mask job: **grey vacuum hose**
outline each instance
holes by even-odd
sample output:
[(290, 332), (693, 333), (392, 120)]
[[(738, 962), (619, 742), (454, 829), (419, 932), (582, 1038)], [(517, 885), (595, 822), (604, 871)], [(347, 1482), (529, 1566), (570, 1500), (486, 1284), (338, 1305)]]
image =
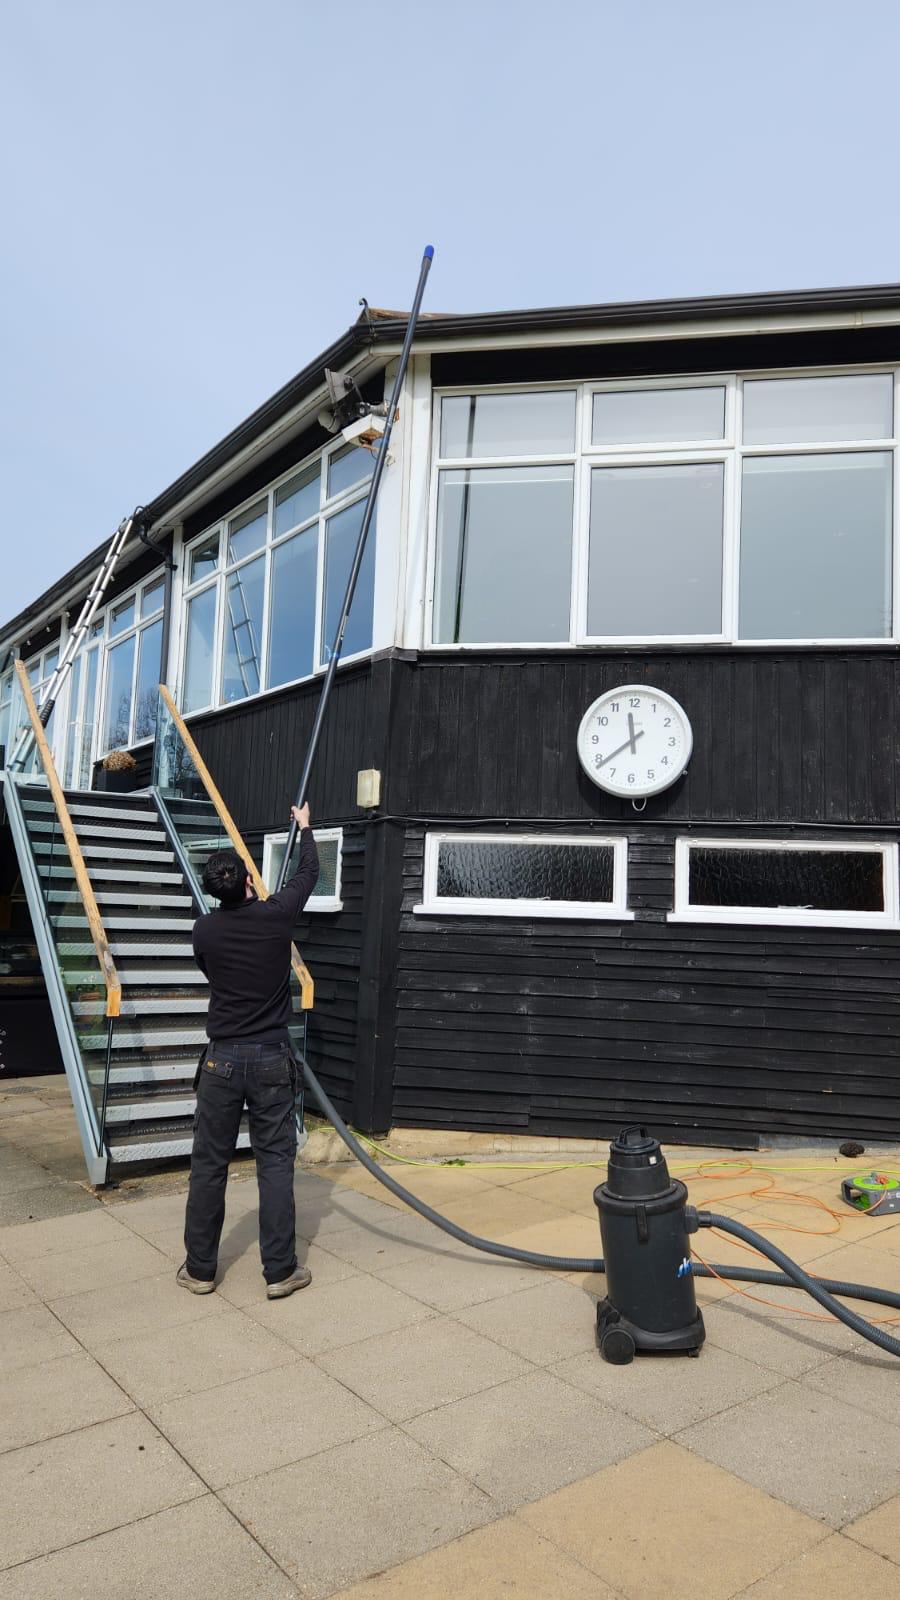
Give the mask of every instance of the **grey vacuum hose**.
[[(748, 1243), (775, 1262), (795, 1285), (804, 1290), (830, 1313), (856, 1332), (893, 1355), (900, 1356), (900, 1340), (883, 1331), (835, 1299), (823, 1280), (815, 1279), (776, 1246), (754, 1230), (730, 1218), (711, 1212), (695, 1212), (699, 1227), (715, 1227)], [(838, 1292), (861, 1298), (873, 1298), (871, 1291), (857, 1296), (858, 1287), (848, 1283), (837, 1285)], [(900, 1305), (900, 1296), (894, 1295), (887, 1303)], [(720, 1275), (728, 1276), (728, 1269), (723, 1269)], [(755, 1281), (761, 1274), (754, 1274), (750, 1281)]]
[[(887, 1336), (831, 1297), (837, 1293), (900, 1309), (900, 1294), (839, 1280), (814, 1279), (767, 1240), (742, 1225), (712, 1213), (695, 1213), (700, 1227), (718, 1227), (748, 1241), (785, 1269), (780, 1273), (728, 1266), (705, 1266), (692, 1262), (693, 1276), (731, 1278), (743, 1281), (804, 1288), (837, 1318), (891, 1352), (900, 1355), (900, 1341)], [(455, 1224), (410, 1192), (375, 1162), (346, 1125), (317, 1078), (304, 1056), (302, 1064), (306, 1081), (321, 1110), (356, 1159), (393, 1194), (428, 1221), (470, 1247), (507, 1259), (549, 1270), (603, 1274), (604, 1258), (571, 1258), (542, 1254), (484, 1239)]]

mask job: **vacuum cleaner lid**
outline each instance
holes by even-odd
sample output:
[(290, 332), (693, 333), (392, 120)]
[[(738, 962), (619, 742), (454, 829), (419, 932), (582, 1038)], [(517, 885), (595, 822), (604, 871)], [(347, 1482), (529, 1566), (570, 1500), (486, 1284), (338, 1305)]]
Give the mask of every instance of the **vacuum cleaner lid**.
[(672, 1185), (666, 1162), (658, 1142), (642, 1125), (634, 1125), (625, 1128), (611, 1141), (606, 1190), (617, 1198), (638, 1200), (649, 1199), (668, 1192)]
[(891, 1213), (900, 1213), (900, 1174), (874, 1171), (867, 1174), (859, 1174), (844, 1180), (841, 1185), (842, 1199), (855, 1209), (865, 1212), (876, 1212), (880, 1215)]

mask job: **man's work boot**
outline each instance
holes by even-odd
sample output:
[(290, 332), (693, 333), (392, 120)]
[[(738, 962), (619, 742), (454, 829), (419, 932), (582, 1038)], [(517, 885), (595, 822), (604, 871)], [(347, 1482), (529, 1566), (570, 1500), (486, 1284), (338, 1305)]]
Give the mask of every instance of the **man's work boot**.
[(193, 1293), (200, 1295), (214, 1292), (215, 1284), (213, 1280), (199, 1280), (188, 1274), (186, 1262), (178, 1270), (176, 1274), (176, 1282)]
[(308, 1268), (298, 1265), (290, 1276), (284, 1280), (267, 1286), (267, 1299), (272, 1300), (289, 1296), (295, 1292), (308, 1286), (311, 1281), (311, 1273)]

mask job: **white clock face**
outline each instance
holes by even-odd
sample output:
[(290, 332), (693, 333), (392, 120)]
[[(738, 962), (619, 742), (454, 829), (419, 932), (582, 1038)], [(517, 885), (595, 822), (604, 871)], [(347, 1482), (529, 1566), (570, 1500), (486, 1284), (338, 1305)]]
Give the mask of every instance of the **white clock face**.
[(576, 746), (583, 769), (595, 784), (613, 795), (634, 799), (653, 795), (666, 789), (685, 771), (692, 749), (692, 730), (684, 709), (669, 695), (645, 684), (627, 685), (610, 690), (594, 702), (582, 718)]

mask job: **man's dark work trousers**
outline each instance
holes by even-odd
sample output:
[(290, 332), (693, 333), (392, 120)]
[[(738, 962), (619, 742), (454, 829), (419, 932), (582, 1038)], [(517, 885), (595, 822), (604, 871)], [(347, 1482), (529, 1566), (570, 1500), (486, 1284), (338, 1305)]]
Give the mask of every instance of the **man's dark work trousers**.
[(194, 1278), (212, 1282), (216, 1273), (219, 1243), (224, 1220), (228, 1165), (236, 1146), (244, 1103), (249, 1107), (249, 1132), (256, 1163), (259, 1193), (259, 1240), (265, 1281), (271, 1285), (290, 1276), (297, 1266), (293, 1180), (297, 1143), (295, 1112), (295, 1070), (289, 1046), (238, 1040), (213, 1040), (198, 1072), (197, 1097), (185, 1234), (187, 1272)]

